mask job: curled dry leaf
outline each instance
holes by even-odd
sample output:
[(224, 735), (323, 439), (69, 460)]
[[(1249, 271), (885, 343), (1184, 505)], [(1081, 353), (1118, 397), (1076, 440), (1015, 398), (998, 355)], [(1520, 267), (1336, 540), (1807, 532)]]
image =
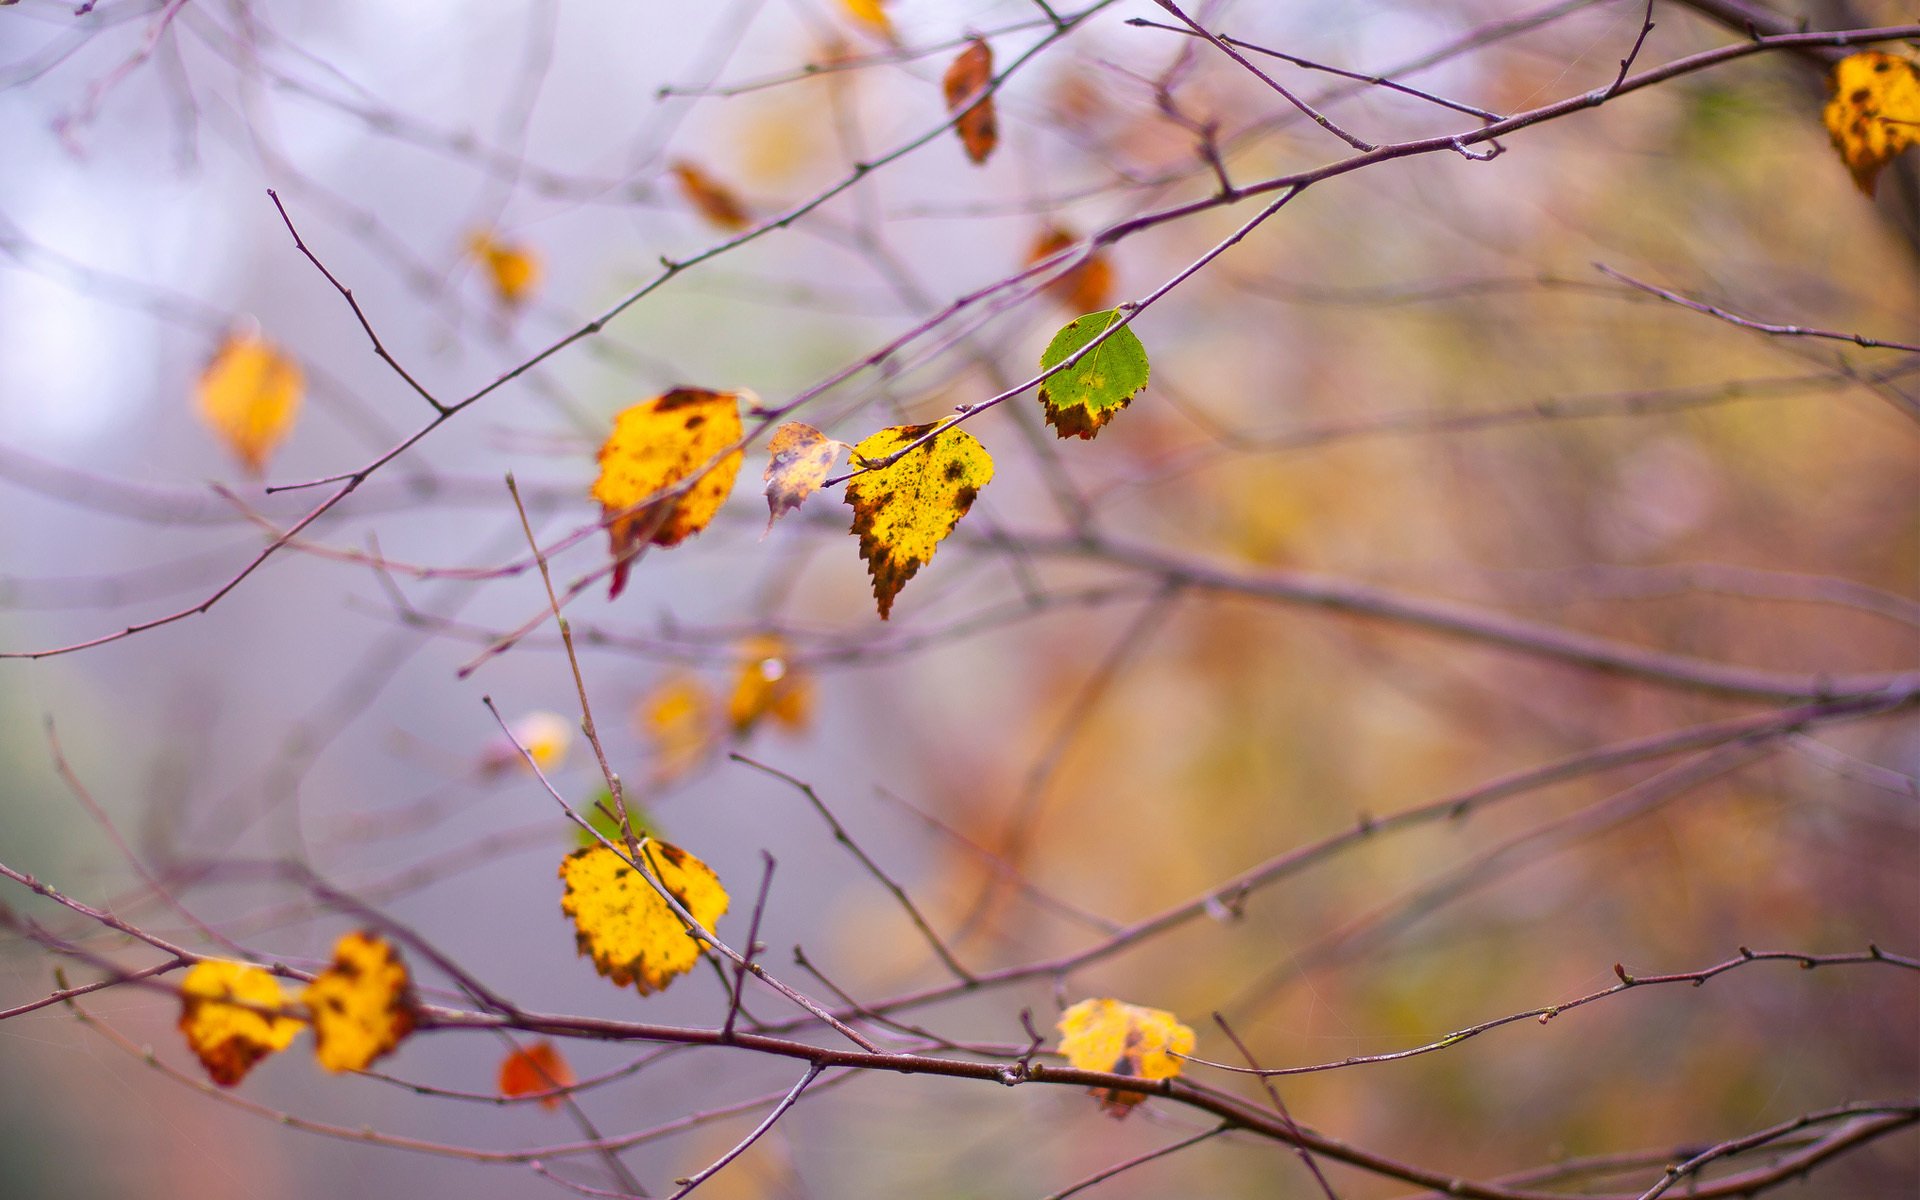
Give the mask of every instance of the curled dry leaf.
[(943, 87), (949, 113), (957, 113), (956, 131), (969, 158), (976, 164), (984, 163), (997, 145), (997, 121), (993, 96), (989, 93), (980, 95), (978, 100), (969, 106), (966, 102), (989, 85), (992, 79), (993, 62), (991, 49), (984, 40), (975, 37), (950, 65), (944, 76)]
[(375, 1060), (392, 1052), (413, 1029), (416, 1004), (407, 969), (390, 943), (369, 931), (347, 933), (336, 942), (333, 962), (304, 989), (302, 999), (310, 1011), (316, 1040), (316, 1055), (322, 1067), (333, 1072), (365, 1070)]
[(471, 235), (468, 242), (468, 250), (486, 271), (496, 297), (503, 306), (510, 308), (517, 307), (529, 297), (539, 282), (542, 272), (540, 260), (531, 248), (523, 244), (508, 242), (483, 229)]
[(809, 675), (793, 666), (789, 659), (789, 648), (783, 639), (771, 633), (747, 638), (741, 645), (742, 656), (728, 705), (728, 721), (736, 736), (747, 736), (764, 718), (790, 730), (804, 729), (810, 718), (814, 683)]
[[(1195, 1033), (1167, 1011), (1132, 1005), (1108, 997), (1082, 1000), (1063, 1012), (1057, 1024), (1062, 1037), (1058, 1051), (1077, 1069), (1125, 1075), (1150, 1081), (1177, 1077), (1181, 1072), (1181, 1056), (1193, 1053)], [(1144, 1093), (1101, 1088), (1092, 1091), (1111, 1115), (1121, 1117), (1147, 1098)]]
[(258, 1061), (289, 1046), (305, 1023), (283, 1012), (286, 1002), (277, 980), (265, 969), (248, 963), (206, 959), (192, 967), (181, 980), (180, 991), (182, 1006), (178, 1027), (214, 1083), (227, 1088), (238, 1084)]
[(537, 1102), (542, 1108), (550, 1111), (559, 1107), (563, 1101), (562, 1095), (542, 1095), (572, 1086), (577, 1081), (570, 1066), (551, 1041), (543, 1039), (523, 1048), (516, 1048), (503, 1059), (498, 1076), (498, 1092), (504, 1097), (540, 1096)]
[[(1085, 313), (1108, 308), (1114, 281), (1113, 269), (1104, 252), (1096, 249), (1077, 265), (1049, 282), (1043, 291), (1073, 313)], [(1049, 226), (1042, 233), (1029, 252), (1027, 264), (1032, 265), (1070, 248), (1080, 240), (1076, 235), (1058, 226)]]
[(1866, 51), (1850, 55), (1836, 63), (1831, 74), (1832, 96), (1822, 115), (1833, 144), (1862, 192), (1873, 196), (1880, 171), (1897, 155), (1920, 138), (1920, 67), (1909, 59), (1879, 51)]
[[(704, 942), (694, 934), (647, 880), (612, 849), (598, 844), (569, 853), (562, 861), (558, 875), (566, 884), (560, 907), (574, 922), (578, 953), (591, 957), (598, 972), (620, 987), (630, 983), (644, 996), (662, 989), (697, 964)], [(660, 883), (701, 927), (709, 931), (729, 906), (729, 898), (715, 873), (698, 858), (668, 843), (648, 838), (640, 844), (644, 859)]]
[[(1047, 422), (1055, 427), (1057, 436), (1090, 439), (1148, 383), (1149, 364), (1145, 348), (1129, 327), (1119, 327), (1071, 366), (1045, 380), (1038, 389)], [(1041, 356), (1041, 370), (1050, 370), (1109, 331), (1122, 317), (1118, 310), (1081, 315), (1058, 331)]]
[(249, 474), (259, 476), (271, 455), (290, 432), (303, 398), (303, 376), (298, 364), (271, 343), (255, 334), (238, 334), (225, 339), (199, 377), (196, 403), (203, 419), (236, 456)]
[[(844, 500), (855, 510), (851, 531), (859, 537), (861, 557), (867, 561), (881, 618), (887, 620), (894, 597), (935, 552), (938, 543), (949, 534), (993, 475), (992, 460), (983, 445), (964, 429), (948, 429), (889, 465), (855, 474), (848, 482)], [(937, 423), (891, 427), (869, 436), (852, 449), (857, 465), (887, 458), (937, 428)]]
[(732, 190), (721, 184), (696, 165), (683, 160), (672, 164), (671, 169), (688, 201), (709, 223), (724, 230), (737, 232), (750, 226), (753, 220), (747, 209)]
[(824, 483), (845, 444), (827, 437), (812, 427), (800, 422), (787, 422), (776, 429), (769, 443), (769, 462), (763, 476), (766, 481), (765, 492), (769, 507), (768, 531), (777, 518), (798, 507)]
[[(618, 596), (624, 587), (636, 551), (644, 542), (669, 548), (705, 528), (729, 494), (744, 456), (739, 449), (727, 450), (741, 438), (740, 393), (679, 388), (622, 410), (599, 454), (600, 472), (591, 494), (602, 505), (615, 561), (609, 596)], [(697, 480), (679, 497), (654, 500), (655, 495), (696, 476)]]

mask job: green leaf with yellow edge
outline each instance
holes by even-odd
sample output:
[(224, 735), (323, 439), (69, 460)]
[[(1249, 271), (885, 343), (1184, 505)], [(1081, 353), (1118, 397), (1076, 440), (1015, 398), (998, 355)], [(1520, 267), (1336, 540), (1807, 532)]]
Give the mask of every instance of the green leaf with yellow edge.
[[(1149, 364), (1146, 350), (1130, 327), (1121, 327), (1068, 368), (1044, 380), (1038, 391), (1047, 422), (1055, 427), (1058, 437), (1076, 436), (1089, 440), (1148, 384)], [(1091, 343), (1122, 319), (1118, 309), (1078, 316), (1057, 332), (1040, 359), (1042, 371), (1051, 370)]]
[(203, 960), (187, 972), (180, 985), (182, 1009), (177, 1026), (215, 1084), (225, 1087), (237, 1085), (258, 1061), (288, 1046), (306, 1023), (282, 1012), (287, 1002), (276, 979), (267, 970), (251, 964), (220, 960)]
[[(1084, 1000), (1066, 1009), (1059, 1018), (1060, 1052), (1076, 1069), (1119, 1074), (1150, 1081), (1177, 1077), (1183, 1068), (1180, 1056), (1192, 1054), (1196, 1035), (1170, 1012), (1133, 1005), (1109, 997)], [(1112, 1116), (1123, 1117), (1146, 1098), (1145, 1093), (1098, 1088), (1092, 1092)]]
[[(599, 844), (574, 851), (561, 861), (559, 876), (566, 883), (561, 908), (574, 922), (578, 952), (591, 957), (598, 972), (620, 987), (630, 983), (644, 996), (660, 990), (698, 963), (704, 942), (685, 924), (649, 882), (612, 849)], [(694, 856), (670, 844), (649, 838), (641, 844), (641, 853), (658, 880), (700, 926), (709, 931), (728, 908), (729, 896), (711, 868)]]
[(302, 369), (275, 345), (254, 333), (227, 337), (213, 356), (198, 380), (197, 401), (201, 417), (239, 459), (249, 475), (261, 474), (270, 456), (290, 432), (302, 402), (304, 387)]
[[(881, 618), (887, 620), (893, 600), (908, 580), (933, 556), (938, 543), (948, 535), (993, 475), (992, 461), (983, 445), (965, 430), (951, 428), (887, 466), (861, 472), (848, 480), (844, 499), (855, 510), (851, 530), (859, 536), (861, 557), (867, 561)], [(883, 460), (937, 428), (937, 423), (892, 427), (873, 434), (853, 448), (856, 464)]]
[(1845, 57), (1832, 67), (1832, 97), (1823, 112), (1823, 121), (1835, 146), (1863, 194), (1874, 195), (1879, 172), (1892, 158), (1920, 139), (1920, 66), (1906, 58), (1879, 51), (1865, 51)]
[(346, 934), (336, 942), (333, 962), (304, 989), (302, 999), (310, 1011), (316, 1040), (316, 1055), (321, 1066), (332, 1072), (364, 1070), (377, 1059), (393, 1051), (413, 1029), (416, 1003), (407, 969), (388, 941), (366, 930)]
[[(599, 453), (600, 472), (591, 495), (602, 504), (615, 560), (610, 595), (617, 597), (624, 587), (637, 547), (644, 541), (667, 548), (704, 529), (729, 495), (744, 455), (728, 448), (741, 440), (740, 393), (678, 388), (623, 410)], [(697, 481), (682, 495), (649, 503), (650, 498), (697, 475)]]

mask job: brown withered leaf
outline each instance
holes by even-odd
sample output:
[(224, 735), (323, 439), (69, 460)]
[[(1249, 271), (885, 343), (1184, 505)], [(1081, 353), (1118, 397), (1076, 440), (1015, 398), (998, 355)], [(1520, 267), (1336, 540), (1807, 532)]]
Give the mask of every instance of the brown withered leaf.
[(744, 230), (752, 224), (752, 218), (745, 205), (732, 191), (697, 166), (684, 159), (671, 164), (671, 168), (685, 196), (699, 214), (714, 226), (732, 232)]
[(812, 427), (800, 422), (789, 422), (777, 427), (769, 444), (769, 463), (763, 475), (770, 514), (767, 528), (769, 532), (777, 518), (798, 507), (824, 483), (845, 444), (827, 437)]
[[(1114, 272), (1104, 252), (1096, 248), (1078, 265), (1060, 275), (1046, 285), (1043, 291), (1069, 311), (1077, 314), (1103, 310), (1109, 308), (1114, 282)], [(1072, 247), (1080, 240), (1075, 234), (1058, 226), (1049, 225), (1041, 234), (1029, 252), (1027, 264), (1032, 265)]]
[(983, 39), (974, 38), (949, 67), (944, 75), (943, 84), (948, 111), (957, 114), (956, 131), (969, 158), (976, 164), (984, 163), (997, 145), (998, 135), (993, 95), (984, 93), (974, 104), (966, 105), (968, 99), (980, 93), (992, 81), (993, 61), (991, 49)]

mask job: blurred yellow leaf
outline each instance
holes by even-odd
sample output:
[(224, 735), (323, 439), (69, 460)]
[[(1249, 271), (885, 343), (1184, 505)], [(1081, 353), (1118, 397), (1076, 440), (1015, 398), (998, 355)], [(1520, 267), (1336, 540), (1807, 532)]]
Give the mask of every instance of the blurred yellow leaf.
[[(618, 854), (602, 844), (570, 852), (561, 863), (558, 876), (566, 883), (561, 908), (575, 923), (578, 953), (591, 956), (598, 972), (620, 987), (630, 983), (644, 996), (662, 989), (697, 964), (703, 944), (651, 885)], [(662, 886), (708, 932), (728, 909), (729, 897), (712, 869), (692, 855), (668, 843), (648, 839), (640, 843), (643, 858)]]
[(696, 210), (711, 224), (728, 231), (739, 231), (751, 226), (752, 218), (744, 205), (732, 191), (690, 162), (678, 161), (670, 167), (684, 194)]
[(771, 633), (748, 638), (742, 645), (743, 655), (728, 706), (728, 720), (736, 735), (744, 736), (764, 719), (771, 717), (775, 723), (792, 730), (804, 729), (810, 718), (813, 688), (811, 677), (793, 667), (788, 660), (789, 650), (783, 639)]
[[(859, 536), (861, 557), (867, 561), (882, 620), (888, 618), (894, 597), (934, 553), (938, 543), (948, 535), (992, 477), (994, 466), (985, 448), (970, 433), (952, 428), (886, 467), (863, 472), (848, 481), (844, 500), (855, 510), (852, 531)], [(866, 438), (852, 449), (856, 464), (883, 459), (937, 428), (935, 424), (890, 427)]]
[(845, 444), (829, 438), (805, 423), (787, 422), (776, 429), (769, 443), (769, 462), (763, 476), (766, 481), (765, 491), (770, 511), (768, 529), (779, 516), (799, 506), (824, 483)]
[(553, 712), (537, 711), (521, 717), (510, 725), (511, 740), (489, 748), (482, 762), (482, 773), (490, 775), (526, 766), (519, 748), (524, 748), (541, 772), (549, 773), (563, 766), (571, 749), (576, 725), (567, 718)]
[[(738, 393), (681, 387), (623, 410), (599, 453), (600, 472), (591, 495), (602, 504), (615, 560), (610, 595), (617, 596), (623, 590), (636, 546), (644, 540), (667, 548), (704, 529), (727, 498), (744, 456), (740, 450), (725, 451), (742, 436)], [(654, 495), (698, 474), (698, 479), (685, 494), (673, 500), (645, 503)]]
[(636, 713), (638, 728), (653, 752), (653, 780), (656, 785), (665, 784), (686, 774), (702, 762), (714, 746), (718, 729), (718, 700), (698, 677), (682, 674), (669, 677), (640, 700)]
[(884, 10), (884, 6), (890, 0), (841, 0), (842, 7), (854, 20), (881, 34), (891, 40), (895, 33), (888, 16)]
[[(1077, 1069), (1126, 1075), (1146, 1080), (1172, 1079), (1181, 1073), (1181, 1061), (1176, 1055), (1192, 1054), (1196, 1035), (1170, 1012), (1128, 1004), (1111, 998), (1086, 999), (1063, 1011), (1057, 1026), (1062, 1036), (1058, 1051)], [(1141, 1093), (1095, 1088), (1094, 1094), (1110, 1114), (1121, 1118), (1147, 1097)]]
[(1833, 144), (1862, 192), (1873, 196), (1879, 173), (1890, 160), (1920, 138), (1920, 67), (1906, 58), (1878, 51), (1868, 51), (1849, 55), (1834, 66), (1831, 77), (1832, 96), (1822, 115)]
[[(1045, 287), (1044, 292), (1076, 315), (1108, 309), (1114, 282), (1113, 270), (1103, 251), (1094, 250), (1083, 262), (1052, 280)], [(1030, 248), (1027, 263), (1032, 265), (1074, 246), (1080, 240), (1076, 235), (1058, 226), (1048, 226)]]
[(363, 931), (346, 934), (337, 941), (332, 964), (309, 984), (301, 996), (312, 1015), (318, 1061), (325, 1069), (335, 1072), (365, 1070), (372, 1062), (393, 1051), (413, 1029), (415, 1004), (407, 969), (389, 943), (373, 933)]
[(950, 65), (942, 79), (948, 113), (959, 113), (955, 128), (969, 158), (976, 164), (984, 163), (997, 145), (997, 122), (993, 96), (988, 93), (971, 105), (965, 105), (968, 98), (978, 93), (992, 81), (992, 51), (984, 40), (975, 37)]
[(468, 243), (469, 251), (487, 272), (498, 300), (507, 307), (516, 307), (528, 297), (539, 282), (542, 271), (540, 260), (531, 248), (523, 244), (509, 243), (486, 231), (478, 231), (471, 235)]
[[(527, 1047), (515, 1049), (502, 1061), (498, 1077), (498, 1091), (502, 1097), (517, 1097), (535, 1095), (571, 1086), (576, 1079), (570, 1066), (551, 1041), (541, 1040)], [(543, 1095), (537, 1102), (542, 1108), (550, 1111), (560, 1106), (564, 1099), (558, 1095)]]
[(270, 455), (289, 433), (303, 399), (303, 375), (298, 365), (271, 343), (253, 333), (229, 336), (220, 346), (200, 377), (197, 391), (198, 407), (204, 420), (238, 458), (249, 474), (260, 475)]
[(305, 1024), (299, 1018), (280, 1014), (286, 1002), (278, 982), (267, 970), (248, 963), (206, 959), (189, 970), (181, 981), (182, 1011), (177, 1025), (215, 1084), (233, 1087), (263, 1058), (286, 1048)]

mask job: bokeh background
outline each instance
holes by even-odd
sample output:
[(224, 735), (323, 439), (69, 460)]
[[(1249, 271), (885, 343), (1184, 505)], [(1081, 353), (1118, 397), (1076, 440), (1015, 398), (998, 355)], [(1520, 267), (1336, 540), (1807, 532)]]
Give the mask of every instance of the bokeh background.
[[(1497, 160), (1417, 156), (1318, 185), (1138, 319), (1154, 382), (1094, 443), (1055, 444), (1026, 396), (972, 422), (999, 466), (973, 512), (880, 624), (838, 495), (822, 494), (765, 536), (755, 454), (712, 530), (642, 562), (618, 602), (594, 586), (570, 609), (608, 751), (660, 830), (714, 865), (736, 896), (721, 932), (740, 941), (765, 850), (779, 859), (762, 937), (773, 969), (813, 991), (790, 946), (854, 996), (876, 999), (945, 978), (914, 930), (791, 787), (725, 757), (734, 749), (809, 782), (976, 968), (1063, 955), (1297, 845), (1567, 754), (1771, 706), (1627, 679), (1303, 605), (1181, 591), (1071, 541), (1076, 506), (1114, 542), (1159, 547), (1238, 573), (1309, 572), (1720, 662), (1810, 676), (1914, 668), (1920, 485), (1907, 355), (1751, 332), (1634, 290), (1595, 265), (1766, 319), (1910, 341), (1920, 313), (1909, 164), (1864, 198), (1825, 143), (1817, 67), (1763, 54), (1512, 135)], [(678, 262), (726, 240), (675, 185), (670, 164), (691, 161), (772, 217), (941, 121), (940, 74), (966, 32), (989, 32), (1004, 65), (1046, 33), (1034, 3), (901, 0), (887, 7), (898, 45), (829, 0), (662, 4), (99, 3), (20, 2), (0, 24), (0, 650), (58, 647), (198, 603), (317, 495), (263, 493), (194, 414), (194, 382), (226, 333), (256, 327), (302, 362), (307, 403), (267, 482), (352, 471), (429, 417), (281, 225), (269, 186), (402, 363), (444, 398), (464, 396)], [(491, 769), (503, 714), (579, 713), (551, 625), (462, 675), (488, 642), (544, 608), (502, 479), (515, 473), (544, 542), (592, 527), (593, 455), (615, 411), (680, 382), (789, 399), (966, 293), (1016, 272), (1049, 223), (1084, 233), (1216, 188), (1196, 141), (1210, 127), (1236, 181), (1312, 167), (1346, 152), (1257, 81), (1126, 3), (1105, 11), (1008, 80), (996, 156), (977, 168), (942, 134), (786, 227), (699, 265), (430, 435), (208, 612), (79, 654), (0, 663), (0, 862), (179, 937), (56, 768), (56, 753), (184, 906), (266, 956), (304, 964), (354, 922), (246, 864), (293, 857), (406, 922), (529, 1009), (712, 1024), (725, 1000), (705, 972), (641, 1001), (576, 958), (553, 869), (574, 835), (528, 775)], [(1110, 994), (1181, 1013), (1209, 1058), (1235, 1057), (1207, 1016), (1221, 1010), (1270, 1067), (1391, 1051), (1644, 973), (1700, 968), (1751, 948), (1920, 951), (1920, 727), (1900, 715), (1818, 728), (1628, 821), (1566, 827), (1665, 763), (1595, 773), (1467, 817), (1372, 839), (1198, 922), (1075, 973), (914, 1013), (949, 1038), (1020, 1044), (1023, 1006), (1045, 1027), (1061, 1001)], [(1489, 1178), (1584, 1155), (1702, 1145), (1843, 1101), (1911, 1098), (1920, 1075), (1920, 982), (1896, 969), (1752, 967), (1703, 987), (1641, 991), (1405, 1062), (1298, 1077), (1284, 1093), (1300, 1121), (1400, 1159)], [(0, 1024), (0, 1194), (23, 1196), (561, 1195), (525, 1170), (303, 1135), (185, 1088), (53, 1006)], [(1037, 1197), (1204, 1124), (1162, 1104), (1115, 1123), (1078, 1092), (871, 1075), (810, 1096), (707, 1195)], [(1460, 3), (1197, 6), (1243, 39), (1363, 72), (1390, 72), (1468, 105), (1513, 112), (1607, 84), (1641, 26), (1641, 3)], [(297, 1053), (263, 1065), (237, 1094), (276, 1112), (493, 1151), (574, 1140), (561, 1116), (417, 1093), (407, 1083), (486, 1094), (500, 1055), (492, 1038), (436, 1034), (381, 1065), (391, 1079), (323, 1077)], [(1025, 377), (1068, 310), (1033, 294), (956, 323), (821, 395), (796, 414), (839, 438), (939, 416)], [(789, 1065), (722, 1053), (672, 1057), (582, 1098), (606, 1132), (639, 1129), (789, 1085)], [(1283, 1147), (1229, 1136), (1102, 1185), (1115, 1196), (1307, 1194), (1311, 1183)], [(725, 702), (747, 637), (781, 634), (807, 718), (733, 737), (698, 715)], [(1247, 202), (1160, 226), (1111, 248), (1116, 301), (1153, 290), (1251, 215)], [(1474, 129), (1474, 118), (1374, 88), (1331, 101), (1329, 113), (1377, 142)], [(1905, 1133), (1812, 1177), (1796, 1195), (1898, 1195), (1920, 1172), (1920, 1138)], [(115, 988), (87, 1008), (166, 1064), (193, 1071), (166, 995)], [(650, 1186), (699, 1169), (752, 1127), (749, 1114), (632, 1153)], [(506, 310), (468, 249), (476, 231), (528, 249), (542, 268), (532, 299)], [(0, 943), (0, 1009), (47, 993), (55, 962), (20, 941)], [(1643, 66), (1736, 36), (1663, 2)], [(133, 966), (148, 961), (8, 883), (0, 899)], [(561, 585), (605, 566), (593, 532), (556, 553)], [(632, 1062), (635, 1047), (568, 1044), (582, 1075)], [(598, 785), (579, 744), (554, 780), (578, 804)], [(1892, 21), (1891, 5), (1807, 10), (1818, 26)], [(1044, 900), (1003, 881), (967, 843), (995, 849)], [(1336, 1168), (1346, 1200), (1405, 1189)], [(1336, 81), (1272, 62), (1288, 85), (1318, 96)], [(1649, 1171), (1569, 1185), (1638, 1191)]]

